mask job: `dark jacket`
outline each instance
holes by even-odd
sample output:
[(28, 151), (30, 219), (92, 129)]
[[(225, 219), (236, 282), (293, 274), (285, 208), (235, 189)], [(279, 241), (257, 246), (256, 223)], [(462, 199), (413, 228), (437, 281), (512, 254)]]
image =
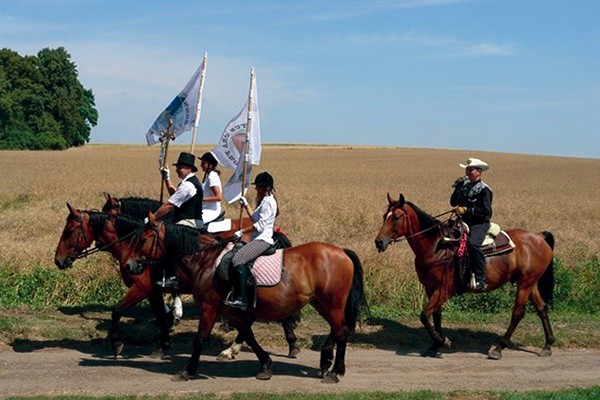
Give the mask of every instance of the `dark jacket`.
[(450, 204), (454, 207), (459, 206), (466, 207), (467, 211), (463, 216), (463, 221), (470, 226), (473, 225), (489, 222), (492, 216), (492, 209), (493, 193), (490, 187), (486, 185), (482, 180), (473, 183), (468, 182), (460, 186), (456, 187), (450, 198)]
[(202, 220), (202, 214), (203, 192), (202, 185), (195, 175), (187, 180), (187, 181), (192, 183), (195, 187), (197, 191), (196, 194), (185, 202), (179, 207), (174, 209), (174, 221), (175, 223), (185, 219), (191, 219)]

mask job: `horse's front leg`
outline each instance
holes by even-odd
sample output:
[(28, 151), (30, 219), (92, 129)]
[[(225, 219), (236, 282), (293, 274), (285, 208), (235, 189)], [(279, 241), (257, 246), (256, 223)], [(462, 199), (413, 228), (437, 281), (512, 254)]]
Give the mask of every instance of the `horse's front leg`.
[(234, 360), (241, 350), (244, 339), (242, 335), (239, 333), (235, 338), (233, 343), (226, 349), (220, 352), (221, 353), (217, 356), (217, 360), (224, 360), (229, 361)]
[[(431, 338), (433, 342), (431, 346), (420, 354), (425, 357), (433, 357), (440, 358), (441, 354), (438, 350), (442, 347), (449, 348), (451, 344), (450, 340), (441, 334), (441, 307), (446, 299), (442, 292), (438, 289), (430, 295), (426, 305), (420, 315), (420, 320)], [(433, 313), (435, 326), (430, 322), (430, 317)]]
[(199, 308), (200, 315), (197, 332), (193, 342), (193, 349), (189, 360), (185, 368), (174, 375), (171, 381), (187, 381), (197, 373), (200, 358), (203, 348), (204, 343), (210, 335), (216, 320), (217, 314), (217, 305), (215, 304), (202, 303)]
[(129, 288), (117, 307), (112, 311), (111, 320), (111, 324), (109, 333), (109, 337), (114, 358), (121, 354), (124, 347), (124, 344), (120, 337), (119, 326), (120, 320), (126, 311), (148, 297), (148, 293), (139, 284), (134, 284)]

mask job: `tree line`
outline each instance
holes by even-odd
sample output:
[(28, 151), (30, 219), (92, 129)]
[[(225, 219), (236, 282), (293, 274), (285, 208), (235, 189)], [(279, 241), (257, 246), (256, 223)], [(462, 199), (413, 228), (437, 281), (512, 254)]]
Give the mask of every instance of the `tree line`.
[(91, 89), (87, 89), (80, 83), (76, 66), (71, 60), (71, 55), (62, 47), (55, 49), (44, 48), (38, 52), (36, 56), (21, 56), (16, 52), (7, 48), (0, 49), (0, 149), (26, 149), (30, 150), (61, 149), (83, 145), (90, 140), (91, 128), (97, 124), (98, 112), (95, 107), (94, 95)]

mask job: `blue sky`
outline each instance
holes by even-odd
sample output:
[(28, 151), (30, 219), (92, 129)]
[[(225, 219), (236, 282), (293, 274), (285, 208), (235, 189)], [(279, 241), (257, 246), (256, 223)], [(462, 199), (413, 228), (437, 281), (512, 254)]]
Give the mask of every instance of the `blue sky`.
[[(256, 70), (263, 143), (317, 143), (465, 149), (519, 153), (599, 158), (600, 149), (600, 0), (521, 0), (259, 1), (0, 0), (0, 46), (30, 55), (45, 47), (65, 47), (78, 67), (80, 81), (94, 92), (100, 117), (91, 137), (93, 143), (145, 143), (145, 133), (160, 113), (187, 82), (207, 51), (208, 63), (197, 144), (216, 144), (228, 120), (237, 113), (246, 100), (251, 66)], [(177, 139), (178, 143), (190, 143), (190, 132)]]

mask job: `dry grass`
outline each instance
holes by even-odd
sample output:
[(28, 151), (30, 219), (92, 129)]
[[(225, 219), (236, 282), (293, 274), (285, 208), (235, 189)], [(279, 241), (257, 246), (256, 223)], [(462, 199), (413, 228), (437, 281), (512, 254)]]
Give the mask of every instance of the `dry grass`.
[[(404, 192), (407, 199), (434, 215), (449, 210), (450, 185), (463, 171), (456, 165), (470, 156), (481, 157), (492, 166), (483, 178), (494, 190), (494, 220), (506, 228), (519, 227), (533, 231), (550, 230), (556, 237), (556, 254), (571, 266), (587, 258), (599, 256), (599, 246), (597, 241), (600, 189), (600, 159), (583, 159), (449, 150), (331, 146), (272, 146), (264, 146), (262, 164), (253, 171), (268, 170), (274, 175), (281, 212), (278, 222), (288, 233), (294, 243), (325, 241), (355, 250), (365, 265), (370, 294), (384, 301), (392, 288), (415, 286), (415, 305), (421, 301), (412, 265), (412, 253), (406, 244), (400, 244), (381, 254), (376, 253), (373, 241), (380, 227), (388, 191), (395, 197)], [(160, 181), (157, 169), (157, 147), (114, 145), (90, 145), (61, 152), (0, 152), (0, 166), (3, 173), (3, 190), (0, 194), (0, 268), (27, 269), (37, 265), (53, 268), (53, 254), (67, 215), (66, 201), (81, 209), (100, 208), (104, 202), (103, 191), (118, 197), (137, 196), (159, 198)], [(98, 269), (113, 264), (107, 256), (95, 256)], [(189, 148), (181, 145), (170, 148), (169, 158), (172, 163), (178, 152)], [(238, 216), (238, 208), (227, 206), (229, 217)], [(206, 145), (195, 148), (198, 155), (209, 149)], [(222, 178), (225, 182), (231, 173), (223, 170)]]

